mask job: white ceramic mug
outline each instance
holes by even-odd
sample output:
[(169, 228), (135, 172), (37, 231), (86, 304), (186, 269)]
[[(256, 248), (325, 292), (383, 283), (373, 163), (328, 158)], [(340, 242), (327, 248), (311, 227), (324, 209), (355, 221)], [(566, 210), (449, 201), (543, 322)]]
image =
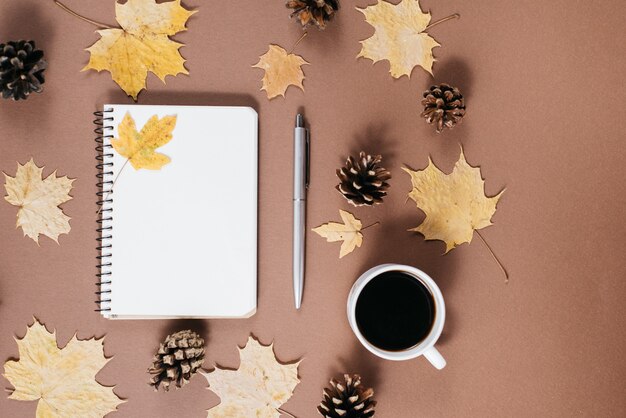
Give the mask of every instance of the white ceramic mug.
[[(361, 275), (353, 285), (347, 300), (347, 311), (349, 323), (353, 331), (364, 347), (374, 354), (385, 359), (399, 361), (411, 359), (423, 354), (435, 368), (440, 369), (446, 367), (446, 361), (434, 346), (442, 332), (445, 320), (445, 305), (442, 293), (432, 278), (422, 271), (414, 267), (397, 264), (384, 264), (372, 268)], [(389, 271), (397, 271), (408, 274), (421, 282), (430, 292), (433, 298), (435, 306), (435, 318), (430, 332), (423, 340), (413, 347), (400, 351), (389, 351), (381, 349), (371, 344), (362, 334), (357, 326), (355, 313), (357, 301), (362, 290), (370, 281), (379, 275)]]

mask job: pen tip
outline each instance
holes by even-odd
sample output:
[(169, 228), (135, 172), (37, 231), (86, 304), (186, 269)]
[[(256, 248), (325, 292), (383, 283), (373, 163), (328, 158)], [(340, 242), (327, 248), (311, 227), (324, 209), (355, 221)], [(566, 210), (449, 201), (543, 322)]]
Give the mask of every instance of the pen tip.
[(296, 119), (296, 127), (297, 127), (301, 128), (304, 127), (304, 119), (302, 114), (297, 114)]

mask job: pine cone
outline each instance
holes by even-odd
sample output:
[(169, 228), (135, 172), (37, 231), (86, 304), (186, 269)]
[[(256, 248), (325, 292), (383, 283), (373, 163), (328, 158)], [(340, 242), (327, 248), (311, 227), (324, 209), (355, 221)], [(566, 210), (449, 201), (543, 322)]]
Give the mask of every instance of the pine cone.
[(12, 41), (0, 44), (0, 88), (4, 99), (12, 98), (14, 100), (26, 99), (31, 92), (40, 93), (43, 89), (44, 78), (43, 73), (48, 64), (43, 59), (43, 51), (35, 49), (35, 41), (27, 41), (21, 40), (16, 42)]
[(340, 382), (333, 378), (330, 382), (332, 388), (325, 388), (323, 391), (324, 398), (318, 407), (318, 412), (326, 418), (368, 418), (374, 416), (376, 401), (373, 400), (374, 390), (370, 388), (365, 390), (361, 384), (361, 379), (359, 375), (352, 375), (344, 374), (344, 381)]
[(291, 17), (297, 17), (303, 27), (306, 27), (310, 25), (315, 25), (320, 29), (324, 29), (326, 25), (338, 10), (339, 6), (339, 0), (288, 0), (286, 3), (286, 7), (294, 10), (291, 15)]
[(152, 376), (149, 384), (158, 390), (161, 385), (167, 392), (172, 382), (179, 388), (185, 385), (201, 366), (204, 359), (204, 340), (196, 333), (190, 330), (183, 330), (168, 336), (160, 346), (153, 360), (153, 365), (147, 370)]
[(391, 175), (389, 171), (379, 165), (382, 160), (380, 155), (373, 156), (360, 152), (358, 160), (350, 156), (346, 161), (345, 166), (336, 171), (337, 175), (341, 181), (335, 188), (354, 206), (369, 205), (382, 203), (383, 196), (386, 196), (389, 185), (386, 181), (390, 179)]
[(461, 122), (465, 112), (464, 99), (458, 88), (454, 88), (447, 84), (443, 83), (438, 85), (434, 85), (428, 90), (423, 93), (423, 97), (422, 104), (425, 108), (421, 116), (426, 118), (428, 123), (435, 123), (437, 133), (440, 133), (444, 127), (452, 129), (455, 124)]

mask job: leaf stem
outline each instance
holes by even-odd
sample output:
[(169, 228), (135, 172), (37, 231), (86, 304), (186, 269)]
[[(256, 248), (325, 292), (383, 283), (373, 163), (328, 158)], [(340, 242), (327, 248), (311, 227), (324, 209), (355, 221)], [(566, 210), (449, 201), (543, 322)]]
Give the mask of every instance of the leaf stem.
[(439, 24), (447, 21), (452, 19), (456, 19), (460, 18), (460, 14), (456, 13), (441, 19), (429, 24), (424, 30), (427, 30)]
[(502, 271), (505, 277), (505, 283), (508, 283), (509, 279), (509, 275), (507, 271), (503, 265), (493, 251), (482, 235), (477, 229), (476, 231), (475, 231), (484, 244), (488, 249), (491, 255), (498, 265)]
[(124, 169), (127, 165), (130, 159), (128, 157), (126, 160), (120, 169), (120, 170), (117, 174), (111, 186), (111, 190), (112, 190), (120, 175), (123, 171)]
[(291, 54), (297, 45), (308, 35), (308, 31), (305, 31), (301, 36), (294, 44), (291, 48), (289, 52), (289, 54)]
[[(130, 159), (126, 159), (120, 170), (117, 174), (111, 185), (111, 187), (110, 191), (106, 194), (102, 200), (106, 201), (109, 196), (112, 192), (115, 185), (120, 175), (123, 171)], [(97, 212), (98, 215), (102, 211), (102, 207), (101, 205)]]
[(297, 418), (296, 416), (280, 408), (276, 408), (276, 410), (280, 413), (288, 416), (292, 418)]
[(377, 221), (373, 223), (362, 228), (361, 227), (361, 231), (362, 231), (370, 227), (377, 225), (381, 224), (379, 223), (381, 222)]
[(54, 0), (54, 3), (62, 9), (68, 13), (78, 18), (94, 25), (102, 29), (113, 29), (113, 27), (106, 24), (101, 23), (88, 18), (77, 13), (72, 10), (59, 1), (58, 0)]

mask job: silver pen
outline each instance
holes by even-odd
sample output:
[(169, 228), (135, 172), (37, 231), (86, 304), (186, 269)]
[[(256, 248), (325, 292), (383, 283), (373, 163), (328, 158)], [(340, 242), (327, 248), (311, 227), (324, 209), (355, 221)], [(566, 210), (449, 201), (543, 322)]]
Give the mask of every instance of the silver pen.
[(306, 209), (306, 190), (309, 184), (309, 138), (308, 131), (305, 127), (303, 115), (297, 113), (294, 135), (294, 184), (293, 188), (294, 194), (293, 200), (294, 204), (293, 217), (293, 281), (295, 305), (296, 309), (300, 309), (302, 298), (304, 282), (305, 258)]

